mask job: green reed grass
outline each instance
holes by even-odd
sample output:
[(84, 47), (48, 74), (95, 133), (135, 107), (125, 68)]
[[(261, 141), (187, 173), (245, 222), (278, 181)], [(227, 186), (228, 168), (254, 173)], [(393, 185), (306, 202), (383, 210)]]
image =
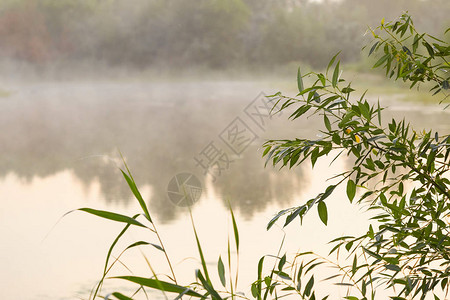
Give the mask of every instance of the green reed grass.
[[(213, 284), (199, 237), (191, 211), (189, 211), (191, 221), (201, 265), (201, 269), (196, 270), (196, 282), (188, 285), (182, 285), (178, 283), (174, 269), (166, 248), (148, 207), (140, 192), (129, 168), (122, 155), (123, 167), (119, 169), (140, 207), (141, 212), (132, 216), (127, 216), (119, 213), (89, 208), (81, 208), (76, 210), (112, 221), (126, 224), (109, 247), (100, 280), (91, 291), (89, 299), (131, 299), (143, 290), (146, 299), (150, 299), (144, 289), (147, 288), (161, 291), (167, 300), (169, 299), (167, 293), (176, 294), (175, 299), (180, 299), (184, 296), (187, 297), (204, 299), (208, 298), (220, 300), (225, 299), (248, 298), (236, 293), (238, 278), (239, 252), (239, 233), (237, 223), (231, 205), (229, 206), (233, 230), (234, 247), (236, 248), (236, 271), (234, 275), (231, 272), (234, 259), (231, 253), (232, 243), (229, 237), (227, 250), (228, 274), (220, 255), (217, 264), (217, 272), (224, 290), (216, 289)], [(130, 249), (150, 245), (157, 250), (163, 252), (171, 275), (167, 275), (169, 282), (159, 279), (148, 258), (143, 255), (152, 273), (152, 277), (130, 276), (120, 276), (108, 277), (108, 275), (124, 253)], [(121, 251), (119, 255), (113, 259), (113, 253), (119, 241), (127, 232), (133, 226), (147, 229), (157, 239), (158, 243), (140, 240), (134, 242)], [(106, 279), (119, 279), (136, 284), (137, 288), (132, 296), (127, 296), (120, 292), (113, 292), (102, 297), (102, 287)], [(225, 280), (228, 275), (229, 281)]]

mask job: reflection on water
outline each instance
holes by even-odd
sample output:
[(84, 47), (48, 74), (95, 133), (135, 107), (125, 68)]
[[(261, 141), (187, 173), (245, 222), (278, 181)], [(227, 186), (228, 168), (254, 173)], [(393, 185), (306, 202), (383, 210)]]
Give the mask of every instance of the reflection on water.
[[(168, 232), (169, 239), (187, 227), (185, 209), (174, 206), (167, 198), (167, 184), (174, 175), (181, 172), (191, 172), (201, 180), (204, 188), (202, 199), (193, 207), (200, 216), (198, 228), (207, 228), (204, 235), (213, 247), (217, 241), (217, 235), (222, 239), (227, 235), (211, 232), (222, 226), (217, 220), (217, 213), (226, 218), (226, 206), (230, 200), (240, 222), (243, 239), (255, 243), (248, 248), (249, 257), (242, 257), (243, 265), (251, 271), (242, 275), (251, 279), (258, 254), (274, 253), (276, 249), (268, 249), (261, 246), (280, 236), (279, 232), (261, 241), (267, 219), (277, 210), (314, 196), (324, 188), (324, 179), (342, 171), (348, 163), (346, 159), (340, 159), (332, 169), (326, 164), (319, 168), (319, 173), (310, 171), (309, 167), (278, 171), (270, 167), (265, 168), (259, 147), (267, 138), (285, 138), (299, 136), (315, 137), (319, 124), (314, 119), (286, 121), (287, 116), (275, 117), (262, 129), (248, 123), (258, 136), (241, 155), (236, 155), (221, 142), (219, 135), (236, 117), (245, 117), (244, 110), (262, 91), (270, 94), (271, 83), (265, 82), (103, 83), (70, 82), (66, 83), (39, 83), (10, 85), (11, 95), (0, 100), (0, 142), (2, 153), (0, 160), (0, 182), (3, 205), (0, 222), (4, 236), (16, 242), (0, 247), (0, 256), (11, 258), (5, 268), (20, 277), (39, 277), (38, 270), (52, 265), (59, 273), (52, 272), (49, 277), (59, 277), (64, 272), (54, 265), (66, 254), (54, 252), (63, 244), (78, 249), (69, 238), (92, 229), (80, 225), (84, 217), (75, 217), (71, 226), (61, 225), (41, 249), (32, 255), (22, 250), (37, 242), (62, 214), (74, 208), (85, 206), (134, 212), (137, 208), (129, 190), (116, 166), (121, 164), (118, 148), (123, 153), (158, 222), (166, 224), (161, 229)], [(88, 244), (97, 250), (90, 250), (89, 261), (77, 262), (78, 252), (69, 254), (74, 262), (67, 262), (78, 285), (89, 286), (98, 276), (103, 256), (115, 233), (108, 224), (99, 231), (102, 238), (92, 237)], [(447, 133), (450, 126), (449, 112), (426, 107), (385, 102), (393, 107), (390, 113), (410, 120), (416, 128), (435, 128)], [(205, 175), (194, 159), (213, 140), (233, 160), (227, 169), (219, 174)], [(330, 224), (334, 231), (325, 235), (324, 242), (354, 226), (356, 217), (349, 217), (350, 208), (342, 206), (338, 199), (330, 205), (329, 210), (335, 212), (335, 218), (330, 214)], [(297, 249), (299, 240), (308, 240), (308, 246), (318, 243), (317, 234), (318, 222), (306, 223), (300, 231), (296, 227), (291, 249)], [(173, 253), (179, 261), (190, 255), (195, 257), (195, 247)], [(73, 294), (74, 287), (66, 283), (59, 294)], [(180, 241), (176, 240), (168, 249), (179, 249)], [(36, 270), (25, 276), (29, 265), (33, 265)], [(95, 228), (103, 224), (87, 221)], [(20, 226), (13, 226), (14, 220), (22, 221)], [(36, 265), (44, 256), (48, 261)], [(26, 256), (26, 263), (17, 263)], [(18, 243), (20, 235), (26, 237)], [(187, 233), (183, 238), (191, 240)]]
[[(178, 211), (175, 206), (167, 204), (166, 186), (174, 175), (180, 172), (191, 172), (204, 181), (206, 177), (204, 171), (194, 159), (211, 141), (220, 142), (219, 135), (235, 117), (245, 116), (244, 109), (263, 91), (269, 92), (270, 84), (266, 82), (217, 82), (103, 83), (69, 82), (64, 83), (39, 83), (11, 85), (11, 96), (0, 99), (0, 127), (6, 129), (0, 132), (0, 142), (3, 154), (0, 158), (0, 177), (12, 173), (25, 180), (29, 180), (35, 177), (45, 177), (69, 169), (87, 186), (95, 180), (99, 182), (103, 200), (107, 202), (128, 202), (131, 198), (127, 187), (123, 182), (116, 165), (120, 165), (118, 149), (124, 154), (139, 184), (152, 186), (151, 207), (166, 222), (173, 220)], [(270, 168), (265, 169), (259, 148), (265, 139), (315, 135), (319, 125), (310, 120), (285, 121), (286, 117), (282, 115), (266, 122), (264, 129), (259, 128), (248, 119), (243, 119), (258, 137), (238, 157), (223, 144), (219, 144), (220, 149), (230, 157), (231, 164), (217, 176), (214, 184), (223, 202), (230, 201), (249, 218), (256, 211), (262, 211), (268, 203), (287, 204), (293, 196), (309, 180), (303, 177), (300, 170), (279, 172)], [(419, 128), (432, 126), (436, 129), (449, 129), (448, 111), (424, 108), (419, 106), (391, 104), (395, 115), (403, 107), (407, 117)]]
[[(218, 136), (235, 117), (240, 115), (245, 107), (261, 92), (262, 83), (250, 83), (226, 82), (222, 83), (130, 83), (126, 84), (100, 83), (92, 85), (87, 83), (37, 84), (14, 87), (11, 97), (1, 99), (0, 106), (1, 115), (0, 124), (5, 130), (0, 133), (3, 154), (0, 160), (0, 177), (13, 173), (26, 180), (36, 177), (44, 177), (69, 169), (87, 186), (95, 180), (99, 181), (104, 200), (110, 202), (131, 200), (129, 190), (123, 183), (113, 161), (120, 163), (118, 149), (124, 154), (139, 184), (152, 186), (151, 207), (167, 221), (173, 220), (178, 212), (173, 205), (167, 205), (166, 187), (171, 178), (179, 172), (191, 172), (201, 179), (205, 180), (204, 170), (197, 165), (194, 158), (210, 141), (218, 140)], [(264, 130), (254, 130), (258, 137), (239, 157), (221, 145), (231, 158), (230, 167), (218, 174), (214, 184), (225, 202), (230, 200), (249, 217), (256, 211), (262, 211), (268, 203), (275, 202), (286, 205), (301, 185), (300, 172), (295, 170), (297, 177), (292, 176), (292, 172), (279, 172), (264, 168), (261, 152), (257, 152), (265, 137), (281, 137), (298, 130), (307, 130), (312, 124), (288, 127), (286, 121), (273, 119)]]

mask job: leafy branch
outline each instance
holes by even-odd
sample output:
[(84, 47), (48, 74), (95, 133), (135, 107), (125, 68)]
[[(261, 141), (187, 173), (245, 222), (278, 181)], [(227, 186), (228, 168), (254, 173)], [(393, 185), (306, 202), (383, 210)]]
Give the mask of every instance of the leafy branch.
[[(357, 250), (368, 255), (368, 270), (362, 278), (366, 282), (380, 281), (393, 288), (403, 286), (396, 294), (395, 299), (419, 295), (423, 298), (440, 284), (442, 290), (448, 290), (448, 277), (450, 273), (450, 245), (448, 216), (450, 216), (449, 170), (450, 136), (430, 131), (416, 131), (404, 120), (398, 122), (392, 118), (386, 125), (382, 118), (382, 108), (379, 103), (370, 103), (365, 97), (365, 92), (359, 97), (353, 97), (355, 90), (341, 76), (340, 63), (335, 55), (330, 62), (325, 74), (312, 72), (302, 76), (299, 68), (297, 79), (299, 93), (293, 98), (277, 93), (269, 97), (276, 99), (273, 113), (290, 110), (290, 119), (294, 120), (305, 115), (323, 118), (324, 127), (320, 132), (323, 137), (316, 139), (270, 140), (263, 145), (266, 162), (291, 168), (303, 163), (309, 159), (313, 167), (319, 158), (330, 155), (334, 156), (332, 163), (344, 152), (355, 160), (352, 169), (333, 177), (341, 179), (336, 183), (328, 186), (325, 191), (301, 205), (280, 211), (269, 223), (268, 228), (285, 215), (285, 227), (297, 217), (302, 218), (313, 206), (317, 206), (320, 219), (326, 225), (328, 216), (326, 202), (337, 186), (347, 182), (347, 197), (352, 202), (360, 189), (365, 191), (355, 202), (368, 204), (368, 209), (378, 214), (372, 219), (378, 223), (378, 231), (371, 225), (367, 233), (357, 238), (349, 237), (339, 243), (333, 250), (345, 245), (346, 251)], [(447, 58), (450, 54), (450, 46), (433, 36), (417, 33), (410, 17), (404, 14), (398, 21), (383, 23), (376, 29), (386, 34), (382, 36), (372, 31), (375, 41), (368, 55), (382, 51), (382, 56), (373, 67), (385, 67), (387, 77), (400, 78), (411, 83), (411, 88), (419, 82), (430, 81), (436, 83), (431, 89), (435, 94), (447, 91), (449, 78)], [(312, 78), (312, 84), (305, 88), (304, 77)], [(351, 268), (362, 267), (356, 263), (356, 255)], [(435, 43), (429, 44), (428, 38), (434, 39)], [(412, 46), (406, 46), (408, 42), (412, 42)]]

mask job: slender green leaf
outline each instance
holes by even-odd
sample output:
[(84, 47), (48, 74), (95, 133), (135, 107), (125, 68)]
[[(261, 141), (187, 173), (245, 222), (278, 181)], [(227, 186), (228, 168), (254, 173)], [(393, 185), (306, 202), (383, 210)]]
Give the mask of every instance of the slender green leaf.
[(349, 179), (347, 183), (347, 188), (346, 190), (349, 201), (352, 202), (355, 196), (356, 192), (356, 186), (355, 182), (351, 179)]
[(375, 42), (373, 46), (371, 48), (368, 55), (369, 56), (373, 53), (379, 43), (378, 41), (376, 42)]
[(276, 275), (283, 279), (288, 280), (292, 281), (290, 280), (292, 280), (290, 276), (286, 273), (281, 271), (273, 271)]
[(321, 196), (319, 200), (321, 201), (325, 200), (328, 196), (332, 194), (332, 193), (336, 187), (336, 185), (332, 185), (328, 186), (324, 193)]
[(290, 209), (284, 209), (286, 210), (282, 210), (275, 215), (269, 222), (266, 229), (269, 230), (282, 215), (286, 214), (289, 210)]
[(320, 201), (318, 204), (317, 209), (318, 207), (318, 213), (321, 220), (326, 226), (327, 224), (328, 216), (327, 212), (327, 208), (325, 203), (324, 201)]
[(332, 130), (330, 121), (329, 120), (326, 114), (324, 114), (324, 122), (326, 127), (328, 131), (331, 131)]
[(327, 74), (328, 72), (328, 71), (333, 64), (335, 60), (340, 53), (341, 51), (338, 52), (338, 53), (334, 55), (332, 59), (330, 61), (327, 67)]
[(187, 295), (200, 298), (204, 296), (186, 287), (167, 282), (150, 278), (139, 277), (135, 276), (117, 276), (112, 278), (125, 280), (147, 287), (168, 292), (180, 293), (184, 293)]
[(210, 281), (205, 280), (200, 270), (196, 270), (196, 275), (205, 289), (210, 293), (213, 300), (222, 300), (222, 299), (218, 293), (213, 287)]
[(134, 181), (131, 177), (131, 173), (129, 177), (123, 170), (121, 170), (122, 174), (126, 180), (131, 190), (135, 196), (139, 203), (147, 219), (151, 222), (152, 222), (152, 220), (146, 204), (139, 191)]
[(333, 73), (332, 82), (333, 87), (336, 87), (338, 82), (339, 76), (339, 69), (340, 61), (338, 61), (336, 65)]
[(135, 225), (141, 227), (147, 228), (147, 226), (146, 226), (134, 219), (130, 217), (123, 215), (107, 211), (99, 210), (88, 208), (81, 208), (76, 210), (82, 211), (107, 219), (118, 222), (126, 223), (131, 225)]
[(230, 211), (232, 219), (233, 230), (235, 239), (236, 247), (237, 252), (239, 252), (239, 235), (238, 228), (234, 214), (232, 209), (230, 205)]
[(355, 274), (357, 270), (357, 265), (358, 267), (357, 262), (357, 256), (355, 253), (354, 258), (352, 265), (352, 272), (353, 276)]
[(302, 79), (301, 70), (299, 66), (297, 76), (297, 81), (298, 89), (300, 93), (304, 90), (304, 87)]
[(225, 272), (225, 268), (222, 260), (220, 256), (219, 255), (218, 266), (218, 271), (219, 277), (221, 282), (224, 287), (226, 286)]
[(191, 214), (190, 218), (191, 217), (192, 226), (193, 228), (199, 254), (203, 270), (205, 274), (206, 279), (209, 284), (211, 284), (211, 282), (207, 268), (207, 265), (204, 256), (199, 238), (197, 233), (193, 219)]
[(307, 296), (309, 296), (314, 285), (314, 275), (312, 275), (305, 288), (304, 293)]
[(387, 54), (383, 56), (374, 64), (373, 68), (376, 68), (383, 64), (390, 56), (391, 55)]
[(165, 252), (163, 248), (159, 245), (151, 243), (150, 243), (152, 246), (161, 251)]
[(281, 271), (283, 270), (284, 265), (286, 262), (286, 254), (284, 254), (281, 258), (278, 265), (278, 270)]
[(133, 299), (122, 294), (118, 292), (116, 292), (112, 293), (113, 296), (120, 300), (133, 300)]

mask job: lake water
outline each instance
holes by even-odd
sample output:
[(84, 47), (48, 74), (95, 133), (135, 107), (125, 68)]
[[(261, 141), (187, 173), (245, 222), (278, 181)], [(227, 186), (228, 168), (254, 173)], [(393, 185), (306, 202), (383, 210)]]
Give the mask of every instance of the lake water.
[[(257, 263), (262, 254), (277, 254), (284, 232), (278, 225), (266, 232), (266, 224), (278, 210), (301, 203), (320, 192), (328, 185), (326, 179), (348, 168), (349, 163), (344, 157), (329, 167), (329, 162), (320, 161), (313, 171), (308, 164), (292, 170), (265, 168), (260, 145), (268, 138), (316, 137), (320, 123), (313, 119), (286, 121), (287, 115), (276, 116), (270, 119), (264, 114), (263, 95), (278, 91), (277, 85), (269, 81), (254, 82), (241, 81), (163, 82), (110, 82), (50, 82), (8, 83), (6, 95), (0, 99), (0, 148), (0, 197), (2, 204), (0, 211), (0, 299), (87, 299), (91, 289), (101, 276), (105, 257), (109, 246), (123, 226), (77, 211), (60, 219), (66, 212), (83, 207), (105, 209), (130, 215), (140, 211), (116, 165), (121, 165), (119, 150), (123, 154), (158, 226), (180, 283), (187, 284), (195, 280), (194, 270), (199, 267), (196, 247), (188, 210), (173, 204), (167, 193), (168, 184), (175, 175), (185, 172), (195, 175), (203, 186), (201, 196), (191, 209), (212, 275), (217, 280), (216, 262), (219, 256), (226, 257), (228, 236), (232, 236), (228, 203), (232, 204), (240, 231), (241, 243), (239, 268), (239, 289), (249, 296), (249, 286), (256, 277)], [(301, 228), (297, 221), (285, 229), (286, 239), (283, 252), (292, 253), (311, 250), (326, 254), (330, 248), (326, 242), (337, 236), (345, 234), (358, 235), (366, 230), (368, 216), (361, 208), (349, 204), (342, 189), (338, 189), (329, 202), (329, 226), (321, 224), (314, 210), (306, 217)], [(404, 116), (418, 128), (433, 128), (447, 134), (450, 128), (449, 113), (438, 107), (397, 102), (391, 96), (379, 100), (390, 107), (388, 114)], [(168, 273), (162, 253), (149, 246), (127, 251), (111, 274), (151, 276), (144, 254), (158, 274)], [(128, 245), (142, 238), (157, 243), (154, 236), (144, 231), (132, 230), (117, 247), (115, 255)], [(130, 287), (115, 278), (105, 284), (103, 295), (118, 288), (127, 291)], [(239, 145), (230, 143), (230, 137), (244, 127), (246, 132)], [(203, 166), (209, 157), (219, 164), (205, 173)], [(335, 292), (337, 298), (345, 296), (345, 288)], [(150, 295), (151, 300), (161, 297), (158, 293)]]

